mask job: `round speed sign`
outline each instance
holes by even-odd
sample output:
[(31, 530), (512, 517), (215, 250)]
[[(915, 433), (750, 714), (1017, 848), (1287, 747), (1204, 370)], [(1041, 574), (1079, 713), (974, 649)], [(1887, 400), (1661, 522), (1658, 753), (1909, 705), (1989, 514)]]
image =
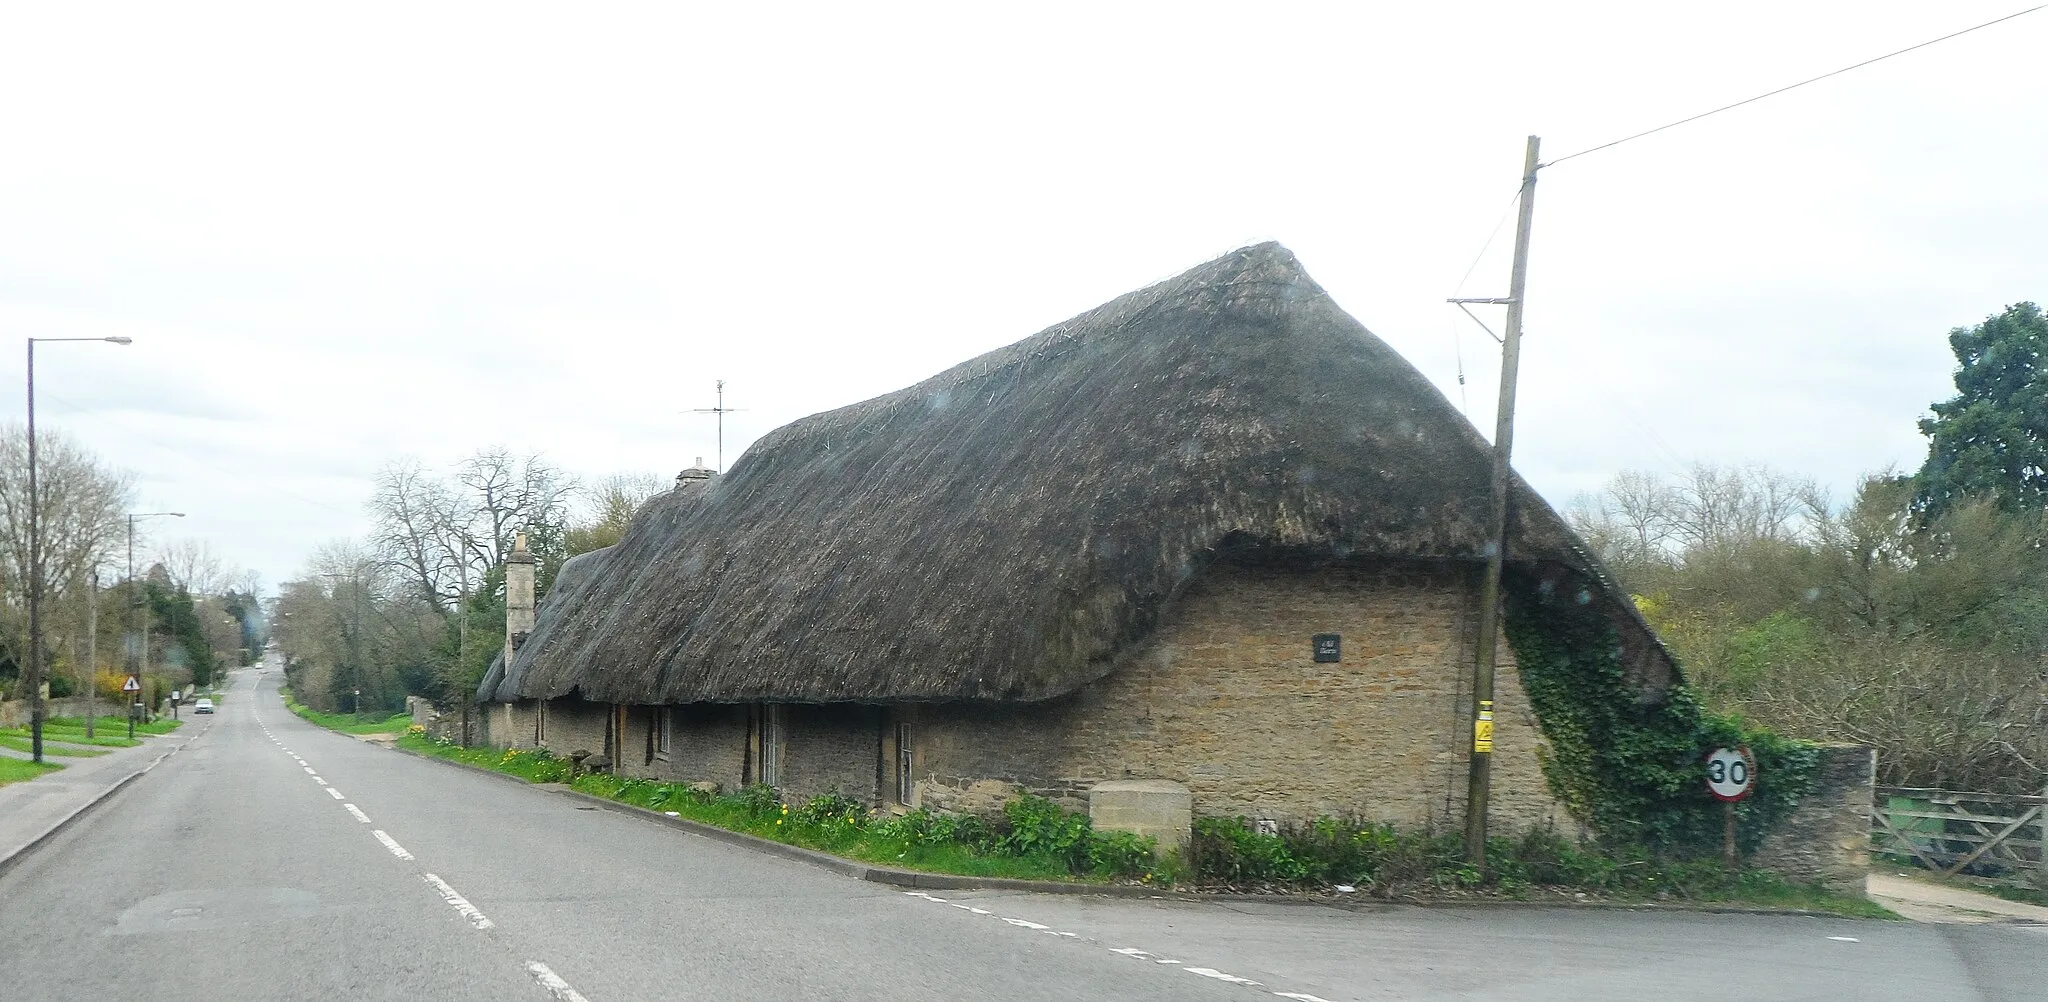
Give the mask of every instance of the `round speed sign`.
[(1718, 799), (1731, 802), (1746, 799), (1753, 791), (1756, 778), (1755, 761), (1748, 748), (1716, 748), (1705, 758), (1709, 792)]

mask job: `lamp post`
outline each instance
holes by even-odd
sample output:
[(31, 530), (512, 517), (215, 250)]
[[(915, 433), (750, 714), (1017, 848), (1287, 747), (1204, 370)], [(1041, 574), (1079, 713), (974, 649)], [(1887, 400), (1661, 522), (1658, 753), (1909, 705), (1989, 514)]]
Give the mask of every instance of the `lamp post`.
[(29, 646), (27, 668), (27, 684), (29, 689), (33, 762), (44, 762), (43, 727), (45, 711), (42, 696), (40, 601), (43, 581), (41, 551), (34, 383), (35, 346), (39, 342), (83, 342), (92, 341), (128, 345), (133, 340), (126, 337), (79, 338), (27, 338), (26, 400), (27, 410), (29, 576)]
[[(130, 653), (127, 673), (139, 680), (142, 674), (141, 668), (146, 667), (147, 637), (145, 632), (142, 638), (142, 648), (139, 662), (133, 646), (134, 639), (137, 635), (132, 618), (141, 601), (136, 592), (134, 557), (135, 522), (139, 519), (157, 517), (186, 517), (184, 512), (145, 512), (127, 514), (127, 585), (129, 592), (129, 614), (128, 631)], [(128, 709), (130, 740), (135, 736), (136, 716), (132, 701)], [(141, 699), (139, 691), (135, 699)]]

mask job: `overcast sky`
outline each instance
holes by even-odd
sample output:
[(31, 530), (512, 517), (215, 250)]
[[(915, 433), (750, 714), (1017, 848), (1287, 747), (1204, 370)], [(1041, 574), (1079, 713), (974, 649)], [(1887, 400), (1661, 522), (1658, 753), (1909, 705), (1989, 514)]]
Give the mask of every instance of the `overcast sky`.
[[(1490, 435), (1498, 349), (1443, 299), (1506, 294), (1511, 219), (1460, 286), (1516, 189), (1526, 134), (1541, 135), (1547, 160), (2025, 8), (2026, 0), (1719, 4), (1238, 3), (468, 5), (7, 3), (0, 15), (0, 335), (134, 337), (134, 346), (50, 345), (38, 353), (39, 418), (139, 476), (142, 507), (190, 511), (162, 540), (193, 534), (275, 586), (321, 542), (361, 533), (372, 474), (402, 454), (447, 466), (482, 445), (539, 451), (578, 475), (675, 471), (712, 452), (713, 380), (728, 381), (727, 464), (753, 439), (792, 419), (898, 388), (1247, 242), (1283, 241), (1345, 308), (1423, 370)], [(1515, 463), (1557, 505), (1625, 470), (1755, 461), (1815, 477), (1844, 497), (1862, 472), (1921, 460), (1914, 420), (1951, 389), (1947, 331), (2048, 291), (2048, 10), (1543, 171), (1537, 199)], [(22, 412), (20, 348), (0, 352), (0, 408)]]

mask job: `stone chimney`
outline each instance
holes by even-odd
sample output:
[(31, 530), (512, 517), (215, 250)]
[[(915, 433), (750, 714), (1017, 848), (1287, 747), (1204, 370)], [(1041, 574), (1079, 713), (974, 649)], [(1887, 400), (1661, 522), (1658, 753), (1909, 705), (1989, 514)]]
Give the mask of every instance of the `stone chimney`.
[(702, 461), (702, 457), (696, 457), (694, 466), (681, 471), (676, 479), (676, 486), (679, 488), (693, 481), (708, 480), (714, 476), (715, 472), (705, 467)]
[(513, 656), (535, 627), (535, 558), (528, 548), (527, 535), (523, 530), (516, 535), (515, 549), (506, 559), (506, 603), (507, 613), (505, 659), (508, 667)]

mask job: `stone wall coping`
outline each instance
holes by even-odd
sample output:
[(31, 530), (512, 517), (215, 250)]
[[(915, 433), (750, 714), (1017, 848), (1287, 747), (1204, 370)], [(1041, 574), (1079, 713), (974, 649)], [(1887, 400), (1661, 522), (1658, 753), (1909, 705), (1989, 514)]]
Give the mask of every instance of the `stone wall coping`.
[(1184, 784), (1170, 780), (1148, 779), (1124, 779), (1120, 780), (1107, 780), (1096, 783), (1090, 789), (1090, 793), (1099, 792), (1109, 793), (1114, 792), (1157, 793), (1174, 794), (1186, 796), (1191, 795), (1189, 787)]
[(1563, 899), (1552, 901), (1520, 901), (1488, 898), (1387, 900), (1353, 895), (1278, 894), (1185, 891), (1135, 885), (1085, 883), (960, 875), (883, 867), (682, 818), (577, 791), (564, 784), (534, 784), (510, 774), (393, 746), (395, 750), (424, 760), (488, 775), (540, 792), (564, 796), (742, 848), (818, 866), (853, 879), (893, 886), (933, 890), (1010, 890), (1051, 894), (1088, 895), (1196, 902), (1256, 901), (1368, 912), (1407, 907), (1461, 907), (1590, 909), (1801, 916), (1842, 920), (1846, 916), (1808, 909), (1763, 907), (1723, 903), (1582, 901)]

